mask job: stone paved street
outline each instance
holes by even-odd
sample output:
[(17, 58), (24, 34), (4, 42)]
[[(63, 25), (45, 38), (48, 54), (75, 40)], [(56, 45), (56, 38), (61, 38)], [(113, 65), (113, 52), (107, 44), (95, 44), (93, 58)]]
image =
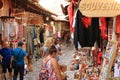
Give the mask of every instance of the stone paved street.
[[(60, 60), (59, 63), (62, 64), (66, 64), (68, 68), (67, 73), (69, 75), (69, 79), (67, 80), (74, 80), (73, 77), (74, 79), (74, 75), (75, 71), (70, 71), (69, 68), (71, 64), (72, 57), (74, 49), (73, 47), (64, 47), (66, 48), (62, 49), (62, 56), (60, 56)], [(34, 68), (34, 72), (29, 72), (29, 73), (25, 75), (25, 79), (23, 80), (38, 80), (39, 70), (40, 70), (40, 66), (42, 59), (39, 59), (38, 61), (33, 64)]]

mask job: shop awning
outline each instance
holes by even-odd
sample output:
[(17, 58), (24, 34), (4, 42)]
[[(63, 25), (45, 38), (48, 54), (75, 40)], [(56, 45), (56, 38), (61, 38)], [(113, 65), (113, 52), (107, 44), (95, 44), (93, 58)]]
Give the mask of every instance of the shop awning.
[(51, 18), (55, 21), (68, 22), (70, 21), (64, 18), (68, 17), (66, 16), (67, 17), (63, 16), (55, 16), (51, 15)]
[(12, 4), (12, 6), (13, 8), (22, 10), (34, 13), (38, 14), (42, 14), (47, 16), (51, 16), (52, 15), (57, 16), (57, 14), (51, 12), (45, 9), (41, 6), (33, 3), (27, 0), (11, 0)]

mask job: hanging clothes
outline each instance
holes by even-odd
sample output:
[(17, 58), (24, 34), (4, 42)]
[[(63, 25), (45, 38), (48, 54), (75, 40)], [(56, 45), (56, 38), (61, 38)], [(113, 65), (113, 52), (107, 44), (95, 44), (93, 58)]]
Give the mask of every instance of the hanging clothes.
[(98, 18), (100, 19), (100, 24), (101, 36), (104, 40), (107, 40), (108, 38), (107, 33), (106, 35), (107, 31), (107, 25), (106, 18), (102, 17)]
[(91, 24), (91, 18), (89, 17), (83, 17), (82, 20), (83, 23), (86, 28), (88, 28)]
[(33, 30), (33, 39), (37, 38), (36, 29), (34, 25)]
[(3, 33), (3, 23), (0, 19), (0, 41), (2, 41)]
[(76, 20), (76, 16), (78, 9), (77, 9), (74, 15), (73, 20), (72, 29), (72, 33), (74, 33), (75, 24)]
[(11, 23), (10, 21), (10, 29), (9, 33), (10, 41), (17, 42), (18, 38), (17, 40), (18, 37), (17, 35), (18, 33), (18, 23), (16, 21), (12, 21)]
[(99, 47), (100, 45), (100, 35), (99, 22), (99, 18), (88, 18), (84, 16), (82, 16), (82, 14), (78, 9), (76, 16), (75, 29), (74, 36), (74, 40), (75, 48), (78, 49), (78, 41), (80, 43), (81, 47), (90, 47), (94, 46), (94, 44), (96, 41)]
[(18, 26), (17, 35), (21, 41), (23, 39), (25, 35), (24, 30), (24, 26), (25, 25), (21, 24)]
[(28, 26), (26, 30), (26, 50), (28, 54), (33, 54), (33, 39), (32, 41), (33, 35), (33, 27), (32, 26)]
[(44, 43), (44, 28), (41, 27), (40, 30), (39, 38), (41, 43)]
[(71, 2), (67, 9), (69, 18), (70, 25), (70, 29), (72, 30), (73, 33), (73, 27), (72, 29), (73, 22), (74, 10), (73, 6), (73, 2), (71, 0)]
[(120, 34), (120, 15), (116, 17), (116, 33)]
[(2, 34), (3, 28), (3, 23), (0, 19), (0, 34)]
[(10, 41), (9, 32), (10, 34), (10, 22), (8, 21), (4, 23), (4, 34), (3, 32), (4, 36), (4, 40), (6, 41)]
[(15, 40), (19, 37), (17, 37), (18, 30), (18, 26), (17, 22), (8, 20), (4, 22), (3, 25), (3, 40), (8, 41), (17, 41)]

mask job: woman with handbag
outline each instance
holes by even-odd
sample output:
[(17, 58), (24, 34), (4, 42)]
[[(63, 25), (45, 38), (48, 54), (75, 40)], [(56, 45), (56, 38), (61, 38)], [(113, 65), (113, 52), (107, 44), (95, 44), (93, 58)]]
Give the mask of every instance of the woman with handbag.
[[(28, 63), (26, 56), (26, 52), (22, 49), (23, 43), (24, 42), (20, 41), (18, 43), (18, 47), (13, 50), (13, 52), (11, 62), (12, 64), (13, 59), (15, 63), (14, 68), (14, 75), (13, 80), (17, 80), (18, 72), (20, 75), (20, 80), (21, 80), (25, 79), (23, 78), (24, 74), (24, 67), (25, 61), (27, 65)], [(12, 65), (11, 64), (11, 66), (12, 66)]]
[(49, 49), (49, 51), (48, 56), (43, 59), (41, 69), (39, 75), (39, 80), (62, 80), (62, 77), (60, 71), (60, 67), (57, 60), (56, 59), (57, 50), (55, 46), (51, 46)]

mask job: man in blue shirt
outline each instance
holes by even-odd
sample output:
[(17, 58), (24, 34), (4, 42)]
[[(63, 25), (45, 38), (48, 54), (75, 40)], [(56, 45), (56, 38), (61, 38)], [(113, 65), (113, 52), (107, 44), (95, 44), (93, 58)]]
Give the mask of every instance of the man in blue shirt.
[(16, 65), (14, 69), (14, 75), (13, 80), (17, 80), (18, 72), (20, 75), (20, 80), (23, 80), (24, 72), (24, 63), (25, 65), (24, 61), (25, 61), (27, 65), (28, 63), (26, 56), (26, 52), (22, 49), (23, 43), (24, 42), (20, 41), (18, 43), (18, 47), (13, 50), (12, 58), (11, 61), (14, 59), (16, 61)]
[(6, 75), (5, 77), (7, 70), (8, 69), (10, 80), (12, 80), (12, 68), (10, 68), (10, 61), (12, 56), (12, 52), (13, 52), (11, 48), (9, 48), (9, 43), (5, 41), (4, 43), (3, 41), (3, 47), (0, 51), (0, 55), (2, 56), (2, 79), (6, 78)]

